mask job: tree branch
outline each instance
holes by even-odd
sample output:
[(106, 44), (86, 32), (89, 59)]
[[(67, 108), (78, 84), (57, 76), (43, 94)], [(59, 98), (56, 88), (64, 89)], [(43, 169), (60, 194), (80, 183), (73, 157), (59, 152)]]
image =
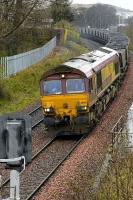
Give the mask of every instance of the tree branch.
[(18, 24), (19, 25), (15, 25), (17, 26), (15, 27), (7, 33), (4, 35), (0, 37), (0, 39), (3, 39), (7, 37), (16, 31), (23, 23), (30, 14), (35, 7), (39, 1), (40, 0), (35, 0), (34, 4), (33, 5), (26, 15), (24, 17)]

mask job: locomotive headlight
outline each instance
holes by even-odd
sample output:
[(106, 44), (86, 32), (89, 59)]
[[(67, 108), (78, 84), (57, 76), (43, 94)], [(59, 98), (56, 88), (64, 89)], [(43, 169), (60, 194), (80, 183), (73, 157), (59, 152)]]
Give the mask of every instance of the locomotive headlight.
[(62, 73), (61, 78), (65, 78), (65, 75), (63, 74)]
[(87, 110), (87, 106), (84, 106), (83, 109), (86, 110)]
[(87, 110), (87, 106), (80, 106), (80, 109), (83, 110)]
[(78, 106), (77, 109), (78, 112), (83, 112), (87, 111), (87, 106)]
[(50, 112), (50, 108), (47, 108), (46, 111), (49, 112)]
[(53, 108), (51, 107), (49, 108), (44, 108), (44, 111), (48, 113), (51, 112), (53, 112)]

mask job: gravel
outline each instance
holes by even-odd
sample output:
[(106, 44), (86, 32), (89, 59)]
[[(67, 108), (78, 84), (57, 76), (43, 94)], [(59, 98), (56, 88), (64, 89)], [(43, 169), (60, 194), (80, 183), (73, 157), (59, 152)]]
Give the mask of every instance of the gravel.
[(109, 131), (114, 125), (120, 117), (122, 115), (126, 116), (127, 112), (133, 101), (133, 88), (132, 90), (133, 82), (133, 55), (132, 53), (130, 65), (128, 71), (121, 87), (117, 97), (115, 99), (110, 105), (104, 114), (99, 123), (88, 136), (77, 148), (70, 158), (66, 161), (62, 167), (61, 166), (54, 175), (44, 187), (40, 191), (34, 199), (35, 200), (71, 200), (75, 199), (76, 200), (85, 199), (87, 200), (92, 199), (93, 194), (91, 194), (92, 184), (95, 177), (99, 170), (104, 158), (107, 151), (107, 145), (109, 141)]
[(25, 200), (27, 196), (27, 194), (29, 194), (45, 179), (48, 175), (60, 162), (70, 150), (73, 147), (77, 140), (59, 140), (57, 139), (45, 150), (31, 163), (20, 177), (21, 182), (21, 186), (22, 188), (20, 193), (21, 197), (22, 200)]

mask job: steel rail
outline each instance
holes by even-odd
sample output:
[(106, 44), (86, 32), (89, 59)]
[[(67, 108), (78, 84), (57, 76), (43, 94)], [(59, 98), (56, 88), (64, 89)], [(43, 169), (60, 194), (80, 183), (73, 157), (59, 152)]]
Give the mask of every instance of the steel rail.
[(31, 115), (42, 107), (41, 106), (40, 104), (39, 106), (35, 108), (35, 109), (28, 113), (28, 115)]
[[(39, 106), (35, 108), (35, 109), (28, 113), (28, 115), (31, 115), (37, 111), (41, 108), (41, 105), (39, 105)], [(43, 118), (38, 121), (33, 125), (32, 126), (32, 130), (34, 128), (42, 122), (44, 118)]]
[(33, 129), (41, 123), (42, 123), (44, 119), (45, 118), (41, 119), (33, 125), (32, 124), (32, 129)]
[(54, 137), (43, 147), (35, 154), (33, 155), (32, 160), (33, 160), (43, 151), (49, 146), (56, 140), (57, 136)]

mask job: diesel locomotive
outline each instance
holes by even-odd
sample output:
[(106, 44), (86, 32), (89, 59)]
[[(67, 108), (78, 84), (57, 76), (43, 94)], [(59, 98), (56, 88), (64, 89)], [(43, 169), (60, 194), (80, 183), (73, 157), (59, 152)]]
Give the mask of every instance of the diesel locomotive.
[(127, 47), (122, 49), (118, 48), (119, 45), (113, 45), (118, 47), (114, 50), (113, 48), (106, 47), (102, 47), (97, 50), (87, 53), (71, 59), (59, 66), (45, 73), (42, 77), (40, 81), (41, 101), (44, 117), (44, 123), (47, 128), (54, 127), (64, 124), (63, 125), (64, 134), (80, 134), (84, 133), (96, 123), (100, 118), (102, 114), (106, 108), (108, 104), (116, 95), (120, 85), (123, 75), (127, 69), (128, 52)]

